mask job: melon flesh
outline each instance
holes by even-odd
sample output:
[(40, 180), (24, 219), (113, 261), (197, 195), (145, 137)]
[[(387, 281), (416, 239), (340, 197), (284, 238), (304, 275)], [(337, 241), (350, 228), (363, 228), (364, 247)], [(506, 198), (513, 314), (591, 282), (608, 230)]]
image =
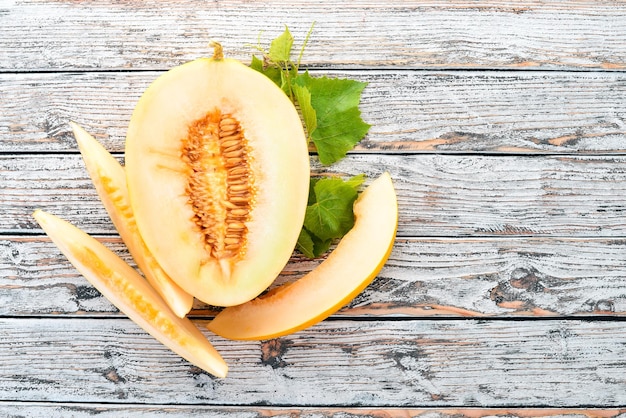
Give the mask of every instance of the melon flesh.
[[(217, 55), (211, 59), (199, 59), (170, 70), (157, 79), (144, 93), (133, 112), (126, 140), (126, 174), (132, 208), (141, 235), (159, 264), (179, 286), (205, 303), (218, 306), (236, 305), (254, 298), (270, 285), (287, 263), (294, 249), (303, 220), (307, 202), (310, 172), (307, 142), (298, 113), (286, 95), (265, 76), (234, 60), (222, 59)], [(237, 126), (235, 150), (227, 151), (220, 135), (231, 130), (230, 126)], [(245, 173), (245, 184), (230, 184), (230, 175), (240, 171)], [(241, 199), (237, 188), (244, 189), (245, 196)], [(246, 201), (240, 208), (238, 198)], [(232, 217), (243, 212), (240, 219)], [(240, 159), (242, 167), (235, 167)]]
[(176, 353), (198, 367), (218, 377), (225, 377), (229, 368), (220, 355), (194, 324), (189, 319), (178, 317), (148, 283), (133, 268), (98, 241), (66, 221), (46, 212), (37, 209), (33, 215), (46, 233), (84, 277), (115, 306), (146, 331), (159, 341)]
[(259, 340), (280, 337), (308, 327), (324, 319), (341, 308), (363, 290), (377, 275), (390, 255), (395, 239), (398, 215), (396, 195), (391, 178), (388, 173), (384, 173), (362, 192), (354, 206), (355, 224), (326, 259), (315, 269), (295, 282), (282, 285), (262, 296), (244, 304), (224, 309), (208, 325), (209, 330), (226, 338), (240, 340)]
[(70, 123), (88, 171), (100, 198), (115, 226), (137, 264), (149, 282), (179, 317), (184, 317), (190, 310), (193, 304), (193, 296), (183, 290), (165, 273), (147, 247), (139, 233), (131, 207), (126, 184), (126, 177), (123, 168), (113, 156), (87, 132), (75, 123)]

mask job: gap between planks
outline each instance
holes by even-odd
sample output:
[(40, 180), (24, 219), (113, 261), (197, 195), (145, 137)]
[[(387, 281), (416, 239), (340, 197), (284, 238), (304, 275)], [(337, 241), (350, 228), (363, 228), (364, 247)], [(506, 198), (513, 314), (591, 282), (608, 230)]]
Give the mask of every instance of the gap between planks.
[(207, 418), (216, 417), (223, 418), (233, 416), (245, 418), (275, 417), (328, 418), (335, 418), (347, 416), (354, 418), (466, 418), (492, 417), (523, 418), (553, 417), (566, 418), (617, 418), (626, 414), (626, 409), (604, 409), (595, 407), (563, 408), (470, 408), (461, 406), (444, 408), (423, 408), (415, 407), (408, 409), (391, 406), (382, 408), (349, 408), (321, 406), (295, 407), (239, 407), (230, 405), (216, 406), (148, 404), (78, 403), (24, 402), (0, 402), (0, 412), (10, 417), (19, 414), (26, 414), (31, 418), (47, 418), (54, 414), (70, 414), (74, 418), (89, 418), (96, 414), (102, 418), (117, 418), (120, 413), (130, 413), (134, 417), (152, 416), (157, 413), (159, 417), (175, 418), (200, 417)]

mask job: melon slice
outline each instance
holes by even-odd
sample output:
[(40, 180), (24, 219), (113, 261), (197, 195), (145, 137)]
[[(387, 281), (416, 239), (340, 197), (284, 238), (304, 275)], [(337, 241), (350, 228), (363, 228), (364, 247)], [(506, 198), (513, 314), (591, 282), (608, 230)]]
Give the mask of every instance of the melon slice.
[(324, 319), (341, 308), (365, 288), (377, 275), (390, 255), (395, 239), (398, 215), (396, 195), (390, 175), (386, 172), (373, 182), (358, 198), (354, 205), (355, 223), (351, 231), (346, 234), (324, 262), (312, 271), (295, 282), (282, 285), (262, 296), (244, 304), (224, 309), (208, 325), (209, 330), (226, 338), (240, 340), (257, 340), (274, 338), (286, 335), (308, 327)]
[(71, 224), (49, 213), (37, 210), (33, 215), (43, 229), (69, 260), (87, 280), (122, 312), (155, 338), (176, 353), (198, 367), (218, 377), (225, 377), (229, 369), (223, 359), (201, 332), (189, 319), (177, 317), (145, 279), (124, 261), (98, 241)]
[(221, 47), (216, 44), (214, 57), (199, 59), (169, 70), (154, 81), (139, 100), (130, 120), (126, 141), (126, 174), (132, 208), (141, 235), (159, 264), (178, 285), (197, 298), (211, 305), (226, 306), (240, 304), (257, 296), (271, 284), (287, 263), (295, 247), (307, 205), (310, 172), (307, 142), (299, 115), (288, 97), (268, 78), (237, 61), (223, 58)]
[(75, 123), (70, 123), (88, 171), (100, 198), (112, 221), (129, 250), (135, 261), (149, 282), (179, 317), (184, 317), (190, 310), (193, 304), (193, 296), (183, 290), (164, 272), (145, 244), (139, 233), (130, 204), (126, 182), (126, 177), (123, 168), (113, 156), (87, 132)]

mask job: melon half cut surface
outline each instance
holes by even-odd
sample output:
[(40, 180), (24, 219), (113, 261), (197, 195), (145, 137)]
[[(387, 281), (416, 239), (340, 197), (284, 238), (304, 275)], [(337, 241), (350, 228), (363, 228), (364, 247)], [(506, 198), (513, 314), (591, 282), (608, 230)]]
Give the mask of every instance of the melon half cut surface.
[(395, 240), (398, 218), (397, 200), (391, 177), (385, 172), (362, 192), (354, 206), (355, 224), (326, 259), (315, 269), (295, 282), (279, 286), (266, 294), (242, 305), (227, 308), (221, 311), (208, 325), (209, 330), (229, 339), (242, 340), (259, 340), (280, 337), (308, 327), (324, 319), (341, 308), (358, 294), (377, 276), (391, 253)]
[(142, 238), (164, 271), (183, 289), (205, 303), (217, 306), (237, 305), (250, 300), (262, 293), (276, 278), (292, 256), (303, 221), (307, 203), (310, 173), (308, 147), (299, 114), (285, 93), (265, 76), (235, 60), (224, 58), (218, 45), (214, 57), (195, 60), (166, 72), (151, 84), (140, 99), (132, 115), (126, 139), (126, 175), (132, 209)]

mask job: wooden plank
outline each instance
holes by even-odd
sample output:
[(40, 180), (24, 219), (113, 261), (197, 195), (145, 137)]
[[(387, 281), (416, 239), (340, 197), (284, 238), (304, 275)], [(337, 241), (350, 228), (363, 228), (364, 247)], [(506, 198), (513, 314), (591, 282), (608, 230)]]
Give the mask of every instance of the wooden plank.
[[(626, 152), (626, 74), (619, 72), (604, 73), (522, 72), (464, 72), (394, 71), (316, 71), (318, 75), (358, 79), (369, 83), (363, 94), (361, 109), (364, 119), (372, 125), (369, 135), (356, 149), (361, 152), (420, 152), (575, 153)], [(112, 152), (123, 152), (127, 124), (134, 106), (141, 93), (161, 72), (137, 72), (111, 73), (96, 72), (92, 73), (52, 73), (0, 74), (0, 109), (0, 152), (21, 152), (76, 151), (76, 144), (68, 124), (70, 120), (77, 121), (96, 136)]]
[(95, 415), (101, 418), (117, 418), (121, 416), (182, 418), (193, 417), (209, 418), (214, 417), (227, 417), (250, 418), (268, 417), (335, 418), (343, 417), (360, 418), (412, 418), (423, 417), (434, 418), (491, 417), (524, 418), (547, 417), (572, 418), (619, 418), (626, 414), (626, 409), (609, 409), (589, 408), (585, 409), (545, 408), (461, 408), (454, 409), (434, 408), (323, 408), (249, 407), (186, 405), (126, 405), (120, 404), (22, 403), (0, 402), (0, 412), (8, 418), (27, 416), (31, 418), (47, 418), (51, 416), (66, 416), (70, 415), (74, 418), (89, 418)]
[(171, 0), (157, 3), (122, 1), (112, 4), (105, 2), (12, 1), (0, 9), (3, 22), (0, 44), (1, 68), (6, 71), (65, 69), (162, 69), (207, 52), (208, 39), (221, 40), (229, 54), (240, 59), (249, 59), (251, 48), (244, 47), (260, 38), (264, 44), (283, 30), (284, 23), (302, 40), (313, 21), (318, 22), (305, 61), (320, 66), (442, 68), (574, 68), (624, 69), (626, 65), (626, 6), (623, 1), (605, 0), (600, 1), (584, 0), (519, 2), (502, 0), (476, 2), (468, 0), (395, 2), (368, 0), (337, 6), (336, 2), (328, 0), (314, 2), (277, 0), (260, 2), (232, 0), (209, 3), (192, 0)]
[[(390, 258), (377, 279), (337, 315), (345, 317), (415, 317), (442, 316), (533, 317), (626, 315), (626, 239), (499, 238), (495, 239), (411, 239), (399, 239)], [(2, 237), (0, 241), (0, 316), (69, 315), (116, 315), (116, 309), (92, 287), (69, 263), (56, 247), (44, 237)], [(275, 283), (280, 284), (295, 280), (316, 267), (319, 262), (294, 256)], [(100, 238), (102, 242), (134, 266), (131, 258), (119, 238)], [(197, 301), (192, 316), (212, 316), (216, 310)]]
[(128, 321), (120, 319), (26, 319), (2, 318), (0, 324), (0, 400), (5, 401), (93, 402), (228, 405), (320, 406), (399, 407), (421, 406), (425, 407), (484, 406), (578, 407), (582, 405), (602, 405), (606, 409), (625, 404), (626, 331), (621, 321), (481, 321), (472, 320), (442, 321), (331, 321), (285, 338), (260, 342), (235, 342), (209, 336), (230, 366), (229, 378), (221, 379), (212, 378), (179, 358)]
[[(364, 172), (371, 180), (387, 169), (395, 181), (400, 207), (399, 236), (469, 236), (550, 235), (619, 237), (626, 235), (626, 220), (622, 214), (626, 205), (626, 156), (607, 157), (555, 156), (548, 157), (436, 155), (368, 155), (353, 155), (328, 169), (314, 163), (313, 174), (321, 172), (353, 175)], [(30, 214), (39, 207), (61, 215), (91, 233), (110, 233), (114, 230), (88, 178), (79, 155), (0, 155), (0, 232), (17, 234), (38, 229)]]

